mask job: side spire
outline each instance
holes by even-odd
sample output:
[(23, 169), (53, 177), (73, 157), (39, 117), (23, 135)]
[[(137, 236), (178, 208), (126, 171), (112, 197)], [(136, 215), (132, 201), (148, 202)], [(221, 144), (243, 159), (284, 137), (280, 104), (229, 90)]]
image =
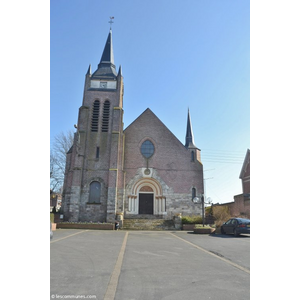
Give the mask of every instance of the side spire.
[(188, 108), (187, 126), (186, 135), (186, 140), (185, 147), (188, 148), (197, 148), (194, 144), (194, 138), (193, 133), (191, 120), (190, 116), (190, 112)]
[(89, 67), (87, 73), (85, 74), (90, 76), (91, 74), (91, 64), (89, 64)]
[(119, 67), (118, 76), (122, 76), (122, 69), (121, 64)]

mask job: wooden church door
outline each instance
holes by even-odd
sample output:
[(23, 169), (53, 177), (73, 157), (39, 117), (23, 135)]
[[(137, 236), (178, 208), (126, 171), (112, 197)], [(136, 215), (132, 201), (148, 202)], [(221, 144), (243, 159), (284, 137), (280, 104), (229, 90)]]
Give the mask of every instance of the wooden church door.
[(139, 196), (139, 214), (153, 214), (153, 194), (144, 193), (140, 193)]

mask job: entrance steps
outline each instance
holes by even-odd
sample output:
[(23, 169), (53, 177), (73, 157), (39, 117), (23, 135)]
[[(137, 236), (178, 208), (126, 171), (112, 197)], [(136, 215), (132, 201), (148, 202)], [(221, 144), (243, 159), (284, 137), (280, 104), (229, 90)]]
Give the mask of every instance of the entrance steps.
[(174, 220), (157, 219), (155, 218), (147, 219), (135, 218), (131, 218), (129, 219), (124, 219), (123, 221), (123, 225), (122, 229), (125, 230), (175, 230)]

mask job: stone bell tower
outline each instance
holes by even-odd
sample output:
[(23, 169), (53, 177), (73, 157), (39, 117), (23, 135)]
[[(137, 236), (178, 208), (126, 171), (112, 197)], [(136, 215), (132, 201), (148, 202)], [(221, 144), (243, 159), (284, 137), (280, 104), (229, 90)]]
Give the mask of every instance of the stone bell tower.
[(77, 127), (77, 131), (74, 136), (74, 142), (72, 147), (67, 154), (67, 158), (63, 197), (63, 205), (66, 218), (73, 221), (114, 222), (118, 206), (122, 205), (121, 201), (122, 197), (123, 181), (123, 147), (124, 143), (123, 128), (123, 93), (124, 89), (122, 72), (120, 66), (117, 73), (114, 61), (112, 38), (112, 30), (110, 29), (98, 67), (93, 74), (91, 70), (91, 66), (89, 66), (85, 79), (82, 107), (79, 108), (79, 113)]

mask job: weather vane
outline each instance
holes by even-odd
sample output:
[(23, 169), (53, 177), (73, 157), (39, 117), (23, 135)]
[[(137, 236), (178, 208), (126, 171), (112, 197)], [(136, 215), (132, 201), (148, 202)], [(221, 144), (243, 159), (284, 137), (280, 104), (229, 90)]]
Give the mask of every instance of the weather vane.
[(110, 21), (107, 23), (110, 23), (110, 30), (111, 28), (112, 23), (114, 23), (112, 20), (115, 18), (113, 17), (114, 16), (110, 17)]

